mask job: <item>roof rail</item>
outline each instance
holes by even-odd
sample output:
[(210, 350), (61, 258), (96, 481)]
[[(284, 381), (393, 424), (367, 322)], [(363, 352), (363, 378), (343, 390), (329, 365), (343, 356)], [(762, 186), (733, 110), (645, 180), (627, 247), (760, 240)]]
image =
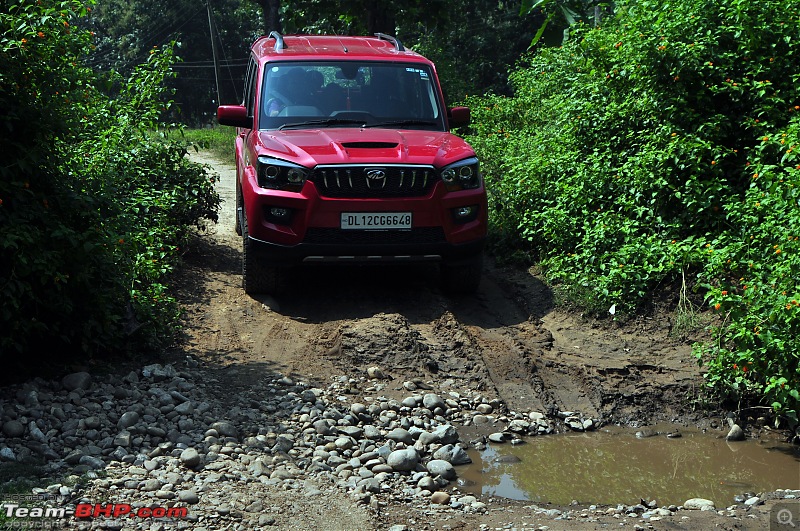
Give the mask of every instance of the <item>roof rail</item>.
[(405, 51), (403, 44), (396, 38), (390, 35), (382, 33), (375, 33), (374, 35), (380, 39), (388, 41), (394, 44), (396, 50), (400, 52)]
[(268, 38), (275, 38), (276, 40), (274, 50), (277, 51), (287, 48), (282, 35), (277, 31), (271, 31)]

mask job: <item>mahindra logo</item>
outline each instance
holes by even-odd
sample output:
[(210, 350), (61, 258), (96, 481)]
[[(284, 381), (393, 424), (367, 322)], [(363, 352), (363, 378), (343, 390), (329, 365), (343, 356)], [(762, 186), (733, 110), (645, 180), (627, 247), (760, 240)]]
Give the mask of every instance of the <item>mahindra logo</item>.
[(386, 182), (386, 171), (381, 168), (367, 168), (364, 170), (366, 178), (366, 183), (368, 188), (372, 188), (373, 185), (377, 185), (381, 183), (381, 187), (385, 186)]

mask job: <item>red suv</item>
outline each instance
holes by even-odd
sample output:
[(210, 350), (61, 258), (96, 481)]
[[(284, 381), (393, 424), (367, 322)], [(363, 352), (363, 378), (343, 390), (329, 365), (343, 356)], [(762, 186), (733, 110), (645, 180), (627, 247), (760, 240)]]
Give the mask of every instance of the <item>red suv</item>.
[(469, 124), (470, 110), (464, 107), (446, 109), (433, 63), (403, 46), (396, 38), (378, 33), (375, 37), (317, 36), (284, 36), (274, 32), (252, 44), (242, 104), (218, 107), (218, 123), (238, 127), (235, 151), (237, 171), (236, 198), (237, 232), (243, 236), (243, 285), (246, 293), (276, 293), (286, 268), (301, 262), (343, 262), (366, 263), (440, 261), (443, 286), (448, 292), (474, 292), (480, 281), (487, 217), (487, 197), (474, 149), (448, 130)]

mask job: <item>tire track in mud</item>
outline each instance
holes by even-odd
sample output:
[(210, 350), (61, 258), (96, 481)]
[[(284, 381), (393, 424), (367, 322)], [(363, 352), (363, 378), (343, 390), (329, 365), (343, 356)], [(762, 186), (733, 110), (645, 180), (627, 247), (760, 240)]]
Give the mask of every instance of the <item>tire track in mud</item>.
[(276, 299), (249, 297), (241, 290), (240, 275), (240, 239), (233, 230), (233, 194), (235, 179), (233, 168), (206, 156), (192, 157), (213, 166), (222, 178), (218, 184), (223, 200), (219, 225), (209, 228), (210, 240), (195, 267), (206, 272), (190, 306), (196, 326), (190, 333), (193, 352), (222, 366), (241, 364), (249, 369), (237, 386), (255, 382), (257, 372), (270, 369), (324, 381), (335, 374), (362, 377), (370, 366), (379, 366), (389, 377), (386, 388), (403, 392), (403, 381), (427, 382), (442, 389), (452, 386), (469, 388), (490, 397), (498, 397), (513, 411), (575, 411), (586, 417), (629, 423), (671, 419), (685, 413), (686, 396), (701, 380), (689, 346), (668, 338), (668, 323), (640, 321), (625, 325), (607, 321), (596, 322), (555, 308), (548, 288), (531, 273), (513, 268), (497, 268), (487, 260), (483, 281), (476, 296), (456, 298), (444, 297), (434, 280), (436, 267), (332, 268), (296, 268), (288, 295)]

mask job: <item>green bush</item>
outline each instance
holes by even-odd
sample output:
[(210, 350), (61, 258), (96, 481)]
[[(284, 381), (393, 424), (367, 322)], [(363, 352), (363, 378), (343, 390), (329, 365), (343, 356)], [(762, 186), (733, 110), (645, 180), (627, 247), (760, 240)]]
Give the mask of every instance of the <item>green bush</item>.
[[(747, 1), (647, 1), (618, 3), (617, 12), (602, 28), (573, 27), (571, 39), (559, 48), (545, 48), (530, 56), (511, 76), (516, 95), (510, 98), (493, 96), (468, 98), (475, 124), (468, 138), (480, 153), (492, 201), (492, 232), (498, 252), (522, 248), (538, 259), (551, 282), (591, 309), (634, 311), (660, 286), (672, 285), (686, 273), (705, 289), (712, 309), (719, 303), (725, 318), (715, 332), (715, 344), (697, 348), (701, 360), (709, 366), (709, 382), (721, 393), (753, 393), (792, 414), (800, 385), (796, 342), (797, 315), (785, 306), (797, 297), (793, 277), (799, 276), (789, 236), (800, 227), (800, 212), (791, 182), (797, 179), (795, 152), (800, 84), (800, 18), (792, 0)], [(777, 290), (774, 298), (756, 297), (743, 301), (733, 298), (733, 281)], [(750, 359), (748, 374), (730, 372)], [(761, 326), (755, 340), (742, 332)], [(767, 321), (773, 328), (768, 340), (765, 335)]]
[(151, 51), (150, 60), (125, 81), (111, 74), (102, 78), (83, 64), (93, 48), (91, 33), (78, 28), (91, 14), (91, 4), (69, 0), (22, 0), (5, 2), (0, 18), (0, 106), (8, 110), (0, 119), (0, 137), (6, 161), (0, 168), (0, 316), (0, 359), (15, 353), (50, 352), (59, 356), (72, 352), (94, 354), (168, 343), (177, 324), (178, 309), (166, 286), (191, 228), (205, 219), (215, 219), (218, 200), (211, 175), (185, 159), (187, 144), (166, 141), (157, 120), (169, 104), (162, 89), (172, 56), (170, 48)]

